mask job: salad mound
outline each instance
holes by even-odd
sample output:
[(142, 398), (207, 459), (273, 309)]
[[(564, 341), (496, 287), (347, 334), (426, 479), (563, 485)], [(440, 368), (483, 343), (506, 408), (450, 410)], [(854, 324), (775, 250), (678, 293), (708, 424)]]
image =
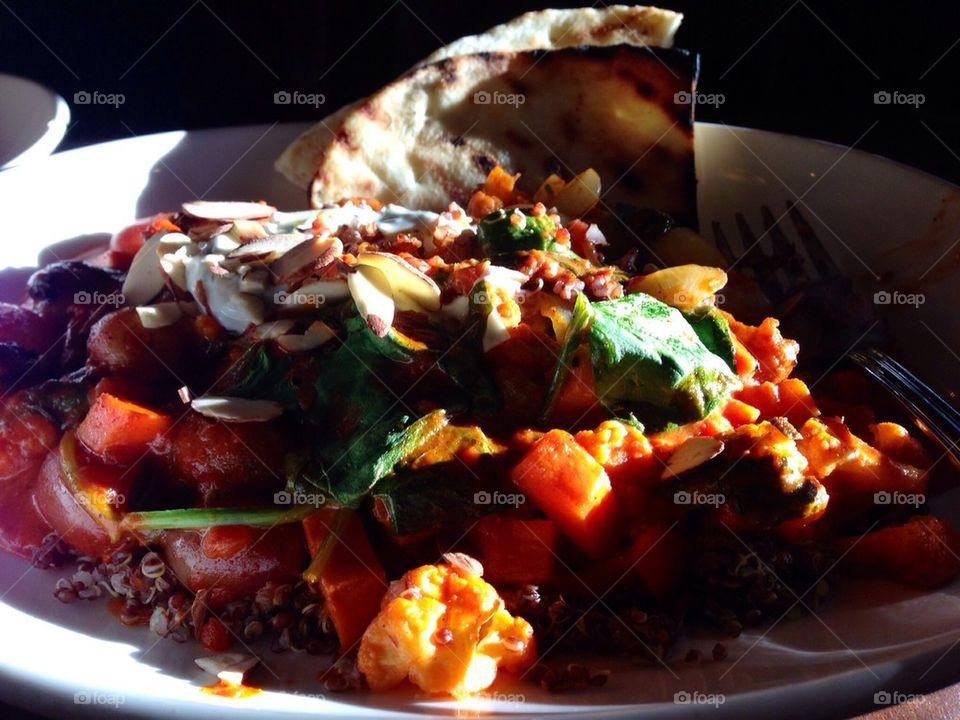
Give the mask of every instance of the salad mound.
[[(552, 175), (529, 197), (517, 189), (517, 177), (496, 166), (466, 204), (433, 214), (358, 197), (314, 210), (286, 213), (260, 202), (191, 202), (120, 231), (102, 257), (50, 265), (33, 275), (22, 304), (0, 306), (0, 547), (45, 567), (77, 563), (54, 591), (65, 603), (109, 594), (121, 600), (121, 619), (182, 640), (192, 635), (211, 653), (269, 636), (277, 647), (337, 656), (326, 676), (340, 689), (365, 685), (376, 692), (409, 681), (428, 692), (464, 697), (490, 687), (500, 670), (563, 686), (556, 671), (537, 669), (537, 650), (588, 648), (662, 660), (684, 624), (715, 626), (735, 634), (794, 605), (826, 600), (825, 575), (854, 568), (925, 588), (939, 587), (960, 574), (960, 540), (952, 525), (924, 511), (931, 457), (903, 426), (876, 420), (870, 389), (848, 371), (835, 372), (818, 388), (795, 375), (799, 348), (771, 317), (755, 317), (769, 303), (701, 237), (655, 212), (637, 207), (615, 218), (599, 204), (600, 177), (590, 168), (569, 181)], [(601, 684), (582, 668), (569, 683)], [(682, 262), (657, 266), (663, 251)]]

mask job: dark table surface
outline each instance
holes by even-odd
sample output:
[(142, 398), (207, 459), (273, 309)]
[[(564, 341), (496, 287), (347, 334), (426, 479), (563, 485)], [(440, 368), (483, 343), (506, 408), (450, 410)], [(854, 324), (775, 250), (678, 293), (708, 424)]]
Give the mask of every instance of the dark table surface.
[[(273, 0), (268, 3), (240, 3), (227, 0), (149, 0), (137, 3), (114, 0), (0, 0), (0, 72), (22, 75), (52, 87), (71, 103), (72, 121), (63, 148), (166, 130), (314, 119), (383, 85), (436, 47), (545, 4), (496, 0), (466, 5), (443, 0), (327, 1)], [(661, 3), (687, 15), (676, 43), (702, 55), (701, 92), (723, 94), (723, 104), (698, 108), (698, 119), (763, 128), (824, 139), (890, 157), (960, 183), (960, 110), (955, 81), (960, 63), (960, 29), (952, 2), (881, 3), (852, 0), (838, 3), (815, 0), (730, 0), (723, 2), (668, 1)], [(960, 691), (955, 687), (926, 695), (924, 703), (883, 709), (869, 718), (960, 718)], [(274, 94), (282, 90), (324, 94), (322, 108), (274, 104)], [(77, 104), (73, 99), (83, 92), (123, 94), (124, 102), (118, 107)], [(915, 94), (915, 104), (877, 104), (877, 93)], [(21, 711), (0, 705), (0, 718), (33, 717)], [(557, 8), (582, 3), (550, 2)]]

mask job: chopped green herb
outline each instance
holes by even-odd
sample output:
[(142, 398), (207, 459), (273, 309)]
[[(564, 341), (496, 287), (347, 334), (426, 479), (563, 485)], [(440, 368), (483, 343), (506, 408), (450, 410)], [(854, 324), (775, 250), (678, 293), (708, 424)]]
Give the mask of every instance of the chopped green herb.
[(516, 223), (512, 218), (515, 211), (510, 209), (500, 209), (482, 218), (478, 224), (477, 234), (482, 252), (487, 257), (527, 250), (554, 250), (561, 247), (554, 242), (556, 226), (546, 215), (536, 216), (518, 212), (518, 217), (522, 217), (522, 221)]

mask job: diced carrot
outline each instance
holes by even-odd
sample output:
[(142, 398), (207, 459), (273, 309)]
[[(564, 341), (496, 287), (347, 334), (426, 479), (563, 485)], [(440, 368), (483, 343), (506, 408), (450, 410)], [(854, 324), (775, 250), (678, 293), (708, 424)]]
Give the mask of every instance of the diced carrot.
[(537, 584), (550, 582), (554, 578), (557, 568), (557, 555), (560, 536), (557, 526), (552, 520), (516, 518), (492, 513), (483, 517), (477, 524), (472, 533), (484, 571), (484, 578), (493, 583)]
[[(335, 545), (320, 575), (319, 586), (326, 603), (325, 607), (334, 625), (342, 650), (348, 651), (359, 641), (367, 627), (379, 612), (381, 600), (387, 588), (386, 575), (369, 542), (360, 520), (354, 515), (335, 541)], [(321, 545), (331, 532), (336, 509), (322, 509), (304, 519), (303, 524), (310, 555), (315, 556)]]
[(471, 195), (466, 208), (467, 212), (472, 218), (479, 219), (499, 209), (503, 206), (503, 202), (497, 197), (481, 190), (477, 190)]
[(648, 592), (660, 601), (668, 600), (676, 591), (684, 571), (685, 545), (682, 535), (675, 527), (659, 524), (648, 527), (641, 532), (626, 551), (598, 563), (579, 574), (584, 582), (596, 593), (602, 596), (617, 587), (638, 583)]
[(576, 433), (575, 438), (604, 468), (608, 474), (618, 506), (625, 521), (629, 523), (638, 522), (652, 511), (656, 493), (656, 485), (663, 468), (662, 460), (657, 457), (650, 441), (640, 429), (617, 420), (606, 420), (592, 430), (584, 430)]
[(608, 553), (619, 537), (622, 523), (608, 475), (600, 464), (567, 432), (555, 428), (537, 441), (510, 473), (511, 480), (539, 509), (556, 522), (560, 529), (591, 557), (600, 557)]
[(932, 460), (918, 439), (911, 437), (907, 429), (896, 423), (886, 422), (869, 425), (873, 436), (873, 445), (882, 452), (899, 462), (923, 469), (930, 467)]
[(172, 426), (171, 417), (148, 408), (119, 398), (108, 393), (100, 394), (77, 429), (77, 437), (87, 449), (109, 462), (123, 464), (133, 463), (149, 452), (149, 446)]
[(514, 193), (516, 181), (520, 178), (520, 174), (515, 175), (511, 175), (504, 170), (501, 166), (497, 165), (489, 173), (484, 184), (483, 191), (488, 194), (497, 197), (505, 204), (512, 204), (514, 200)]
[(949, 522), (934, 516), (915, 516), (904, 525), (884, 528), (873, 532), (858, 540), (854, 538), (843, 539), (840, 543), (840, 551), (846, 551), (845, 560), (855, 565), (876, 571), (889, 578), (925, 589), (933, 589), (944, 586), (960, 575), (960, 534)]
[(820, 414), (806, 384), (801, 379), (789, 378), (778, 383), (766, 382), (755, 385), (748, 385), (733, 394), (736, 399), (758, 409), (760, 419), (767, 420), (779, 416), (785, 416), (794, 426), (799, 426), (809, 418)]
[(722, 412), (723, 416), (735, 427), (745, 424), (749, 424), (756, 423), (760, 416), (760, 410), (752, 405), (734, 398), (729, 398), (723, 407)]
[(742, 342), (734, 337), (735, 355), (735, 364), (737, 375), (742, 378), (752, 378), (757, 368), (757, 361)]

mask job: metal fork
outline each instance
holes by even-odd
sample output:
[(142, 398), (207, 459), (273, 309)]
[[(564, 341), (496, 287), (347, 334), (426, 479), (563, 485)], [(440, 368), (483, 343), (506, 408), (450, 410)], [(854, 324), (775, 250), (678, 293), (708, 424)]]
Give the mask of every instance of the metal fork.
[[(787, 202), (785, 214), (776, 219), (768, 206), (760, 207), (764, 230), (759, 236), (753, 232), (744, 214), (736, 213), (735, 220), (742, 245), (741, 253), (736, 253), (719, 223), (714, 220), (712, 228), (717, 247), (733, 267), (752, 278), (768, 297), (775, 312), (787, 324), (793, 319), (799, 333), (821, 314), (820, 330), (827, 328), (828, 332), (813, 341), (800, 337), (801, 348), (814, 348), (814, 365), (819, 360), (832, 367), (841, 356), (859, 368), (891, 394), (906, 411), (920, 430), (944, 450), (954, 464), (960, 467), (960, 412), (911, 371), (878, 347), (886, 338), (873, 308), (854, 287), (851, 279), (840, 270), (812, 228), (793, 203)], [(789, 215), (800, 245), (806, 252), (806, 258), (788, 237), (780, 222)], [(866, 349), (856, 350), (848, 346), (855, 338), (854, 347), (866, 339)], [(769, 238), (772, 250), (768, 252), (761, 245), (765, 237)]]

